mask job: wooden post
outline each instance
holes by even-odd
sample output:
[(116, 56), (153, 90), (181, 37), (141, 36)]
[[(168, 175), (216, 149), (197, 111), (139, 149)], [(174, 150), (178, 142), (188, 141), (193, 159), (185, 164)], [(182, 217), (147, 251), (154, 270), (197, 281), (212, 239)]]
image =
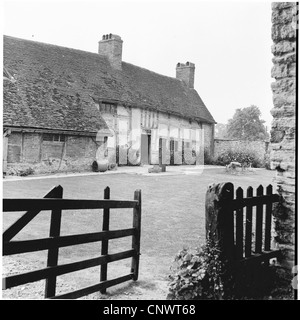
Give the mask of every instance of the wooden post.
[(3, 135), (3, 174), (6, 174), (7, 168), (7, 164), (8, 148), (8, 141), (7, 130)]
[[(263, 213), (263, 206), (262, 204), (258, 204), (256, 207), (256, 231), (255, 248), (255, 252), (257, 253), (261, 253), (262, 251), (262, 231)], [(257, 194), (256, 194), (258, 197), (263, 195), (263, 187), (261, 184), (257, 189)]]
[[(271, 233), (272, 215), (272, 210), (273, 204), (271, 201), (266, 204), (265, 229), (265, 233), (264, 250), (267, 251), (271, 250)], [(266, 190), (267, 194), (267, 195), (271, 196), (273, 191), (272, 185), (268, 185)]]
[(137, 200), (138, 202), (137, 206), (133, 209), (133, 228), (135, 228), (135, 232), (132, 238), (132, 247), (135, 251), (135, 254), (132, 258), (131, 271), (133, 274), (133, 280), (137, 281), (138, 277), (139, 267), (140, 252), (140, 248), (141, 226), (141, 200), (142, 202), (141, 195), (141, 190), (136, 190), (134, 194), (134, 200)]
[[(109, 229), (110, 209), (108, 208), (104, 209), (103, 210), (103, 223), (102, 230), (104, 231), (108, 231)], [(102, 265), (101, 266), (100, 281), (106, 281), (107, 279), (107, 263)], [(108, 240), (103, 240), (102, 242), (101, 255), (107, 255), (108, 253)], [(110, 199), (110, 188), (107, 186), (104, 190), (104, 199)], [(101, 293), (104, 294), (106, 293), (106, 289), (105, 288), (100, 290)]]
[[(240, 260), (241, 259), (243, 258), (244, 249), (243, 242), (244, 244), (243, 233), (243, 208), (240, 208), (236, 210), (236, 258)], [(240, 186), (236, 191), (236, 199), (238, 200), (242, 200), (243, 198), (243, 190)]]
[[(49, 237), (59, 237), (60, 235), (61, 221), (61, 216), (62, 210), (58, 208), (59, 209), (53, 209), (51, 213), (50, 230)], [(45, 298), (49, 298), (50, 297), (55, 296), (56, 288), (56, 276), (52, 276), (46, 279), (45, 290)], [(52, 267), (57, 266), (58, 262), (58, 258), (59, 248), (51, 248), (48, 250), (47, 267)], [(55, 198), (62, 198), (63, 196), (63, 189), (60, 185), (56, 190)]]
[[(246, 222), (245, 241), (245, 257), (250, 257), (252, 252), (252, 209), (253, 207), (251, 205), (246, 207)], [(248, 187), (247, 190), (247, 198), (252, 198), (253, 196), (253, 189), (252, 187)]]
[(233, 189), (234, 189), (233, 184), (228, 182), (229, 183), (223, 183), (210, 185), (206, 193), (206, 201), (205, 205), (206, 215), (206, 238), (211, 240), (218, 245), (221, 251), (221, 258), (226, 260), (232, 261), (234, 257), (234, 221), (233, 210), (231, 206), (231, 202), (234, 194)]
[[(9, 241), (23, 229), (40, 211), (41, 210), (34, 210), (34, 209), (27, 212), (23, 215), (12, 225), (3, 233), (3, 242), (7, 242)], [(62, 189), (63, 188), (59, 185), (50, 190), (43, 198), (56, 198), (58, 193), (59, 195)]]

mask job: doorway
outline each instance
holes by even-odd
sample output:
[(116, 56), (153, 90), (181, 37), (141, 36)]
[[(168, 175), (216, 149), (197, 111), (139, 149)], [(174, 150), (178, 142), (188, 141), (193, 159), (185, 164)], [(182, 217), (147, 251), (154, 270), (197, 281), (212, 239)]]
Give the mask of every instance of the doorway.
[(170, 165), (174, 165), (175, 161), (174, 163), (174, 159), (175, 143), (174, 138), (170, 138)]
[(146, 134), (142, 134), (141, 137), (141, 164), (143, 165), (147, 165), (151, 163), (151, 135)]

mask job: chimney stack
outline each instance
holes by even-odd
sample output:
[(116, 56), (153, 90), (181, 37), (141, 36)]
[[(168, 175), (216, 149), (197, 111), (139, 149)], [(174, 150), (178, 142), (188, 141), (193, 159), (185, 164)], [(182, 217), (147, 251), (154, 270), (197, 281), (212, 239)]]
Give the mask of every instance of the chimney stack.
[(113, 34), (106, 34), (108, 35), (103, 35), (102, 39), (98, 43), (98, 55), (102, 55), (107, 57), (110, 63), (113, 68), (118, 70), (122, 70), (122, 46), (123, 42), (120, 36)]
[(176, 67), (176, 78), (182, 80), (188, 87), (189, 88), (193, 89), (194, 87), (194, 82), (195, 68), (195, 64), (190, 62), (186, 62), (186, 64), (182, 63), (178, 63)]

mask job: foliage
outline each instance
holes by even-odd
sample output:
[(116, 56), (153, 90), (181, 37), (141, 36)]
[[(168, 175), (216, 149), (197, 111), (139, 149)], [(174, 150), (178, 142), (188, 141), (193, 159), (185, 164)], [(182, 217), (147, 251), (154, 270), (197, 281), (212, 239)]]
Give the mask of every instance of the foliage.
[(30, 167), (23, 170), (20, 170), (19, 173), (20, 176), (25, 176), (32, 175), (34, 172), (34, 170)]
[(231, 162), (235, 161), (248, 166), (251, 164), (252, 167), (259, 167), (262, 165), (257, 157), (254, 152), (252, 152), (249, 150), (242, 151), (240, 150), (233, 150), (229, 149), (218, 156), (219, 157), (215, 160), (215, 164), (224, 166), (229, 164)]
[(293, 292), (291, 284), (292, 276), (287, 270), (273, 264), (258, 263), (254, 265), (250, 264), (236, 267), (220, 259), (221, 252), (215, 244), (208, 239), (206, 245), (194, 249), (184, 248), (175, 256), (175, 264), (172, 269), (172, 274), (170, 275), (169, 292), (167, 299), (174, 300), (221, 300), (225, 299), (236, 300), (246, 300), (257, 299), (261, 300), (284, 299), (293, 300)]
[(215, 126), (215, 139), (226, 139), (228, 137), (227, 132), (227, 125), (222, 123), (217, 123)]
[(224, 287), (224, 282), (225, 266), (220, 259), (220, 251), (217, 245), (213, 244), (210, 240), (206, 244), (200, 248), (191, 249), (185, 248), (178, 253), (175, 258), (175, 267), (172, 268), (172, 274), (169, 276), (171, 280), (169, 287), (169, 292), (168, 299), (177, 300), (182, 300), (219, 299), (223, 299), (225, 294)]
[(34, 169), (30, 167), (22, 168), (18, 168), (12, 167), (7, 170), (7, 175), (13, 175), (22, 176), (26, 176), (34, 174)]
[(264, 120), (260, 119), (261, 113), (257, 106), (251, 105), (252, 106), (241, 109), (236, 109), (235, 113), (232, 119), (229, 120), (227, 126), (227, 136), (232, 139), (247, 140), (253, 141), (256, 140), (266, 140), (269, 136), (264, 125)]

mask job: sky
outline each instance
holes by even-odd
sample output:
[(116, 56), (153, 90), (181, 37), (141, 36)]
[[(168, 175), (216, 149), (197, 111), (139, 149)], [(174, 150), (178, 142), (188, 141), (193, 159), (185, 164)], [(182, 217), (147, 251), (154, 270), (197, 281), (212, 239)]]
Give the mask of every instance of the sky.
[(270, 129), (272, 118), (270, 111), (273, 107), (272, 102), (271, 82), (275, 81), (271, 77), (272, 60), (271, 47), (271, 1), (172, 1), (168, 0), (152, 1), (83, 0), (79, 1), (68, 0), (4, 1), (2, 5), (2, 24), (3, 34), (97, 53), (98, 43), (104, 34), (112, 33), (121, 36), (123, 43), (123, 61), (142, 67), (167, 76), (175, 77), (176, 63), (189, 61), (195, 63), (195, 88), (218, 124), (225, 123), (233, 116), (236, 109), (255, 105), (260, 108), (265, 125)]

